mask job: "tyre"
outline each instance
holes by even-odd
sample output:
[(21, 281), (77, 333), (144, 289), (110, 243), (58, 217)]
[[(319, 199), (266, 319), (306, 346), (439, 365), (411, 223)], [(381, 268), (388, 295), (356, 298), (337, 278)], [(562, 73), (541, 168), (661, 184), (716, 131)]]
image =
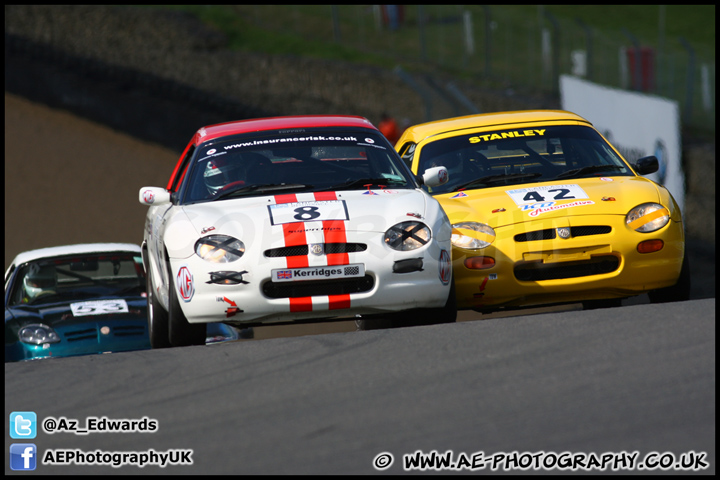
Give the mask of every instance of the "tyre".
[(168, 323), (168, 314), (160, 305), (157, 300), (151, 278), (150, 272), (148, 272), (146, 279), (148, 330), (151, 347), (154, 349), (170, 347)]
[(648, 295), (651, 303), (663, 303), (670, 302), (685, 301), (690, 299), (691, 281), (691, 276), (689, 260), (686, 252), (685, 254), (681, 270), (678, 280), (675, 285), (668, 287), (650, 291)]
[(174, 347), (194, 345), (204, 345), (206, 338), (206, 326), (204, 323), (200, 324), (190, 324), (187, 320), (180, 306), (177, 296), (174, 279), (168, 261), (168, 284), (169, 308), (168, 312), (169, 336), (170, 344)]
[(446, 304), (443, 307), (437, 308), (412, 309), (394, 314), (378, 316), (370, 316), (354, 320), (358, 331), (430, 325), (456, 322), (457, 314), (457, 306), (454, 281), (453, 279)]

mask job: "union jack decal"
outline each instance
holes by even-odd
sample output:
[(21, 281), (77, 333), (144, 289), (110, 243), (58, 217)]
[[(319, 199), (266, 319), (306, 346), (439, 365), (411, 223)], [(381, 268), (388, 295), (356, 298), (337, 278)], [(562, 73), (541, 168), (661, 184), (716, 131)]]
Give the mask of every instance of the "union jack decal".
[(292, 278), (292, 272), (289, 270), (284, 270), (282, 271), (278, 271), (277, 274), (277, 278), (280, 279), (288, 279)]

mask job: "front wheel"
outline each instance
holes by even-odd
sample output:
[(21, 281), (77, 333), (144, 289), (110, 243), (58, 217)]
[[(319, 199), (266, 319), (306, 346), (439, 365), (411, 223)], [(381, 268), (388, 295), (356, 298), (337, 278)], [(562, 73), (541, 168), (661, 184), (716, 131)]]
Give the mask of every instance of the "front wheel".
[(151, 278), (151, 274), (148, 270), (146, 280), (147, 307), (148, 325), (148, 330), (151, 348), (155, 349), (162, 348), (167, 348), (171, 346), (169, 339), (168, 314), (160, 305), (157, 300)]
[(198, 324), (190, 324), (182, 311), (178, 300), (172, 272), (168, 261), (168, 282), (169, 308), (168, 312), (169, 334), (169, 340), (171, 345), (175, 347), (181, 346), (198, 345), (204, 345), (206, 337), (206, 326), (204, 323)]

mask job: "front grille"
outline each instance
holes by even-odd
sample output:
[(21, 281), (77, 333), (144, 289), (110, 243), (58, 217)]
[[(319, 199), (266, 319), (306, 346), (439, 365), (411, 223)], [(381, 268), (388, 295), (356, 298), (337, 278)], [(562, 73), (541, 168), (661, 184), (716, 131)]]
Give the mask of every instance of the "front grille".
[(141, 326), (128, 325), (126, 326), (117, 326), (113, 328), (113, 332), (114, 336), (133, 336), (144, 335), (147, 327)]
[(372, 276), (366, 275), (361, 278), (335, 279), (329, 280), (312, 281), (290, 282), (266, 282), (262, 287), (263, 294), (270, 298), (292, 298), (314, 296), (321, 296), (347, 294), (365, 292), (371, 290), (375, 284)]
[[(114, 337), (142, 336), (146, 334), (146, 327), (141, 325), (119, 325), (111, 327), (111, 330)], [(98, 336), (98, 332), (96, 328), (86, 328), (82, 329), (66, 331), (64, 333), (66, 340), (70, 342), (86, 340), (97, 340)]]
[[(266, 250), (263, 254), (267, 257), (281, 257), (304, 256), (308, 255), (309, 249), (308, 245), (297, 245), (299, 246), (283, 247)], [(324, 254), (349, 253), (365, 251), (368, 247), (364, 244), (356, 243), (326, 243), (324, 246)]]
[(544, 230), (523, 233), (515, 235), (514, 239), (517, 242), (522, 242), (553, 239), (556, 238), (556, 233), (555, 229), (548, 229)]
[(546, 264), (541, 262), (522, 263), (515, 266), (514, 271), (515, 277), (520, 281), (536, 281), (575, 278), (608, 273), (615, 271), (619, 266), (619, 259), (614, 256), (601, 256), (599, 257), (594, 257), (589, 260)]
[(571, 237), (588, 236), (594, 235), (605, 234), (610, 233), (612, 229), (608, 226), (580, 226), (576, 227), (571, 227)]
[[(517, 242), (523, 242), (543, 240), (547, 240), (556, 238), (556, 229), (548, 229), (522, 233), (514, 236), (514, 240)], [(611, 227), (607, 226), (578, 226), (574, 227), (570, 227), (571, 233), (571, 237), (589, 236), (592, 235), (606, 234), (611, 232)]]
[(67, 331), (64, 333), (66, 340), (70, 342), (84, 340), (93, 339), (97, 339), (97, 332), (95, 328), (86, 328), (84, 329)]

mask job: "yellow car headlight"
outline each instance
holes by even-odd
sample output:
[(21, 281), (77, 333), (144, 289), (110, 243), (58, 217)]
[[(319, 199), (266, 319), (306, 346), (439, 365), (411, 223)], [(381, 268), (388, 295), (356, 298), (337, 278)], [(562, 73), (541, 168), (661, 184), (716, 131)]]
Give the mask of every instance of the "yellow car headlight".
[(222, 235), (212, 235), (202, 238), (197, 241), (195, 245), (195, 251), (197, 255), (207, 261), (215, 263), (228, 263), (237, 260), (244, 254), (245, 248), (243, 242), (233, 237)]
[(452, 225), (452, 231), (451, 242), (454, 246), (467, 249), (481, 249), (491, 245), (495, 238), (495, 232), (493, 228), (486, 224), (474, 222), (463, 222)]
[(655, 203), (646, 203), (634, 207), (626, 216), (626, 223), (630, 229), (643, 233), (647, 233), (655, 231), (663, 227), (668, 223), (670, 218), (669, 211), (662, 205)]

